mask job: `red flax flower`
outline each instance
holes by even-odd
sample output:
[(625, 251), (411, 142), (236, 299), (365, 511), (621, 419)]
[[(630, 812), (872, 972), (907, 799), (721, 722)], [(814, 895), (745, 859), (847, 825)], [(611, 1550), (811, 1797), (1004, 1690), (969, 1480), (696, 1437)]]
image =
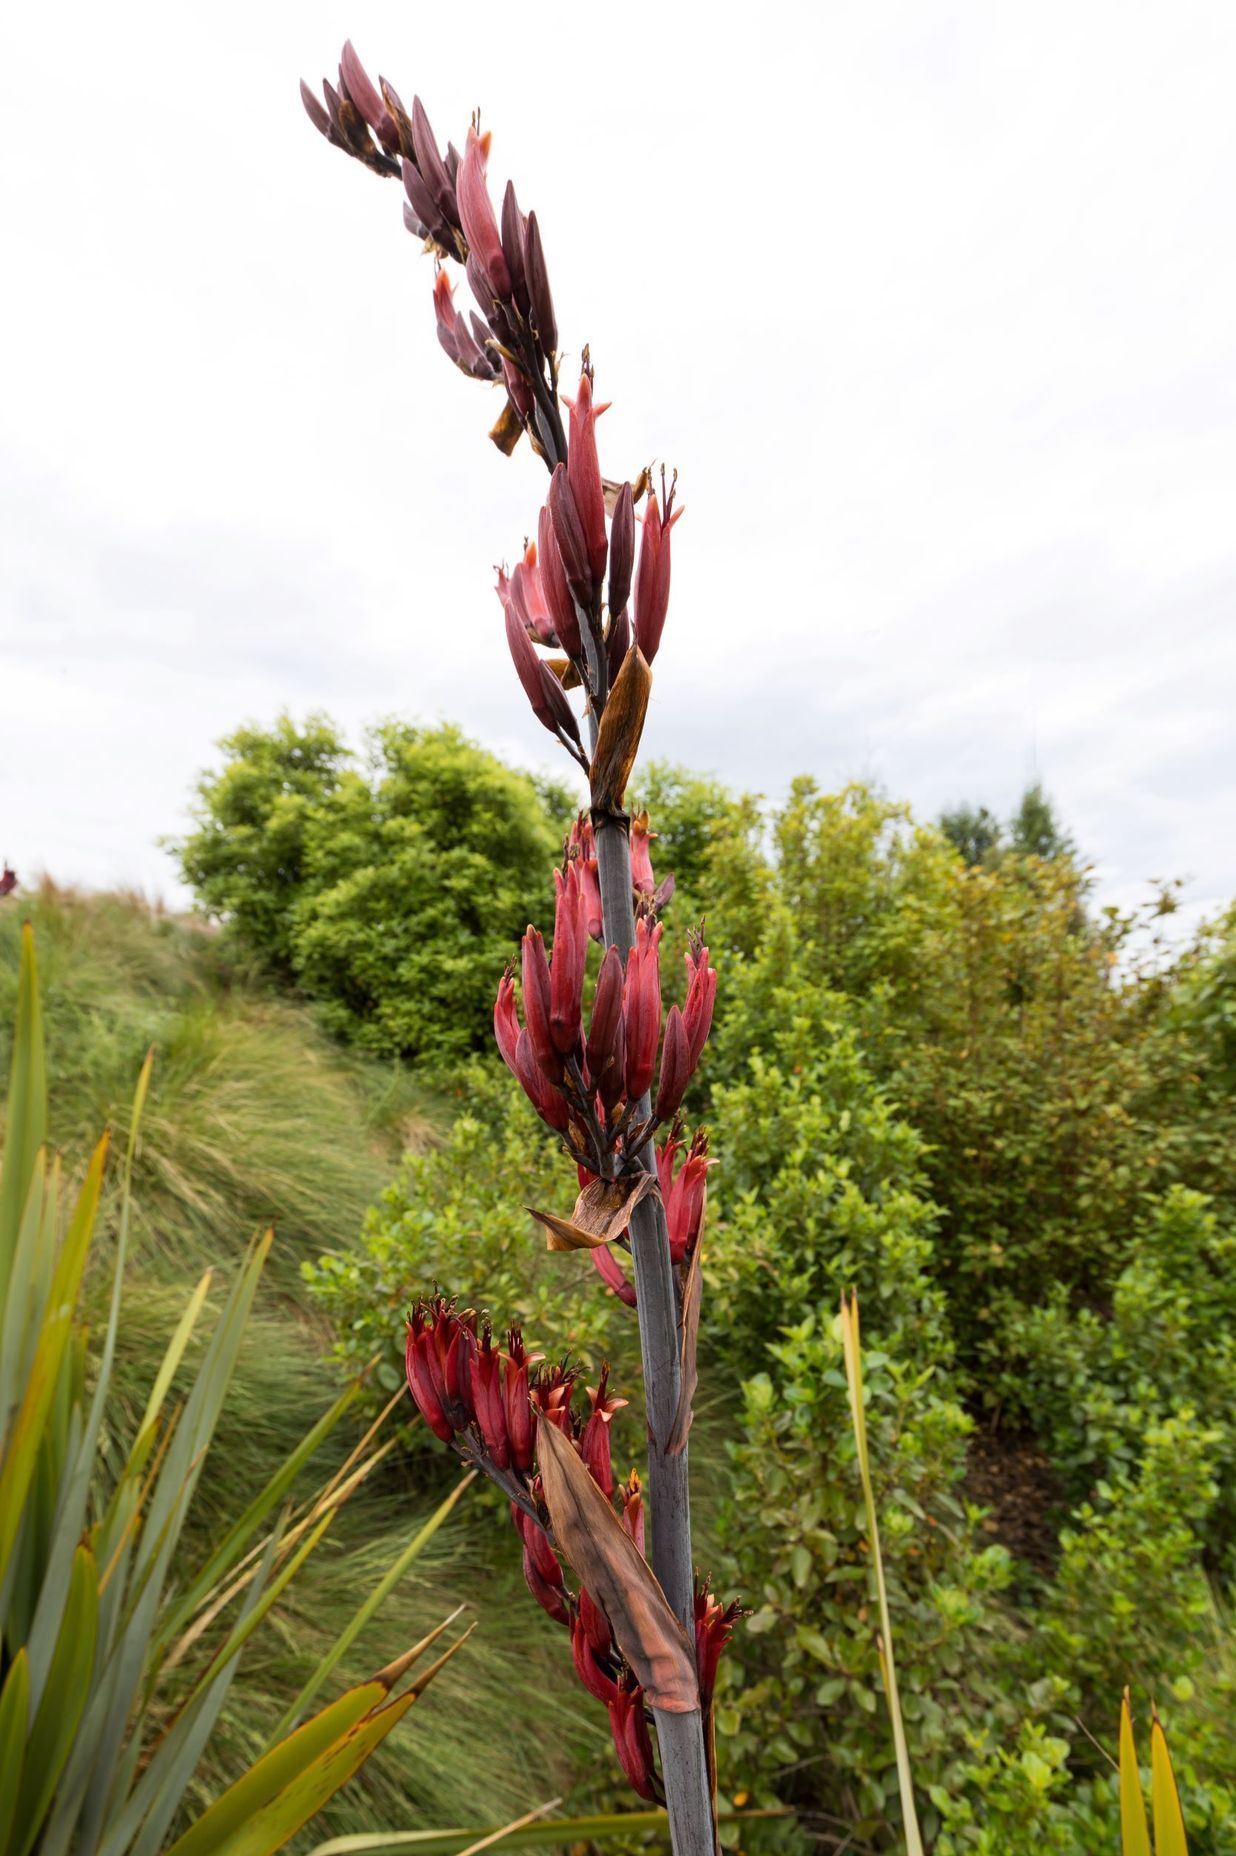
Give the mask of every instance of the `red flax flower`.
[[(584, 887), (589, 938), (599, 942), (603, 941), (603, 917), (594, 829), (586, 814), (581, 812), (573, 822), (567, 844), (567, 857), (578, 862)], [(547, 520), (547, 513), (542, 510), (542, 521)]]
[(612, 1498), (614, 1490), (610, 1442), (610, 1427), (614, 1412), (626, 1406), (627, 1400), (608, 1395), (607, 1386), (609, 1369), (607, 1364), (602, 1367), (598, 1387), (587, 1389), (592, 1410), (579, 1439), (580, 1454), (591, 1475), (608, 1500)]
[(671, 530), (684, 511), (673, 509), (674, 489), (668, 491), (663, 518), (655, 493), (650, 492), (644, 517), (634, 594), (634, 630), (635, 640), (648, 663), (652, 662), (658, 650), (668, 610), (671, 572)]
[(576, 400), (565, 400), (570, 414), (569, 428), (568, 481), (582, 531), (594, 588), (599, 588), (604, 578), (608, 550), (603, 486), (599, 465), (595, 431), (596, 420), (608, 407), (608, 402), (598, 406), (593, 403), (591, 375), (586, 370), (581, 376)]
[(652, 926), (643, 920), (636, 923), (636, 946), (630, 950), (626, 968), (623, 1009), (625, 1034), (626, 1094), (629, 1101), (636, 1102), (648, 1091), (654, 1073), (661, 1026), (661, 1005), (659, 963), (659, 947), (662, 931), (660, 922)]
[(480, 135), (470, 126), (456, 181), (456, 194), (462, 228), (481, 280), (487, 288), (488, 302), (484, 290), (478, 298), (482, 310), (487, 313), (493, 299), (506, 303), (511, 297), (512, 281), (486, 179), (487, 162), (491, 138), (489, 134)]
[(662, 1200), (665, 1207), (671, 1259), (677, 1264), (686, 1260), (698, 1237), (703, 1213), (707, 1173), (713, 1163), (708, 1157), (707, 1135), (701, 1130), (696, 1133), (682, 1165), (674, 1169), (685, 1143), (673, 1132), (657, 1151), (657, 1170)]
[(560, 869), (554, 871), (556, 897), (553, 954), (550, 973), (550, 1030), (554, 1046), (563, 1059), (576, 1055), (582, 1040), (582, 999), (588, 944), (586, 897), (578, 864), (568, 861), (565, 872)]
[(656, 1782), (642, 1692), (638, 1687), (624, 1686), (618, 1689), (615, 1699), (609, 1704), (610, 1723), (615, 1751), (628, 1781), (640, 1797), (653, 1802), (659, 1801), (659, 1789)]
[(582, 657), (583, 649), (575, 601), (568, 585), (550, 511), (547, 505), (541, 509), (538, 519), (538, 557), (542, 594), (548, 614), (559, 642), (570, 657), (577, 660)]

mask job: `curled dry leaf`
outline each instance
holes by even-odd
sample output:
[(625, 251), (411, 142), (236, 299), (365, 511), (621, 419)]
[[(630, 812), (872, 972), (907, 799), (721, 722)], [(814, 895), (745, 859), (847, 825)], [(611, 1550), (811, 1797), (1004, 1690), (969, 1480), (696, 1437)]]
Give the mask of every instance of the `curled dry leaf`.
[(498, 419), (489, 432), (489, 437), (504, 455), (511, 456), (524, 430), (523, 422), (512, 402), (508, 398)]
[(664, 1446), (664, 1454), (668, 1456), (679, 1454), (686, 1446), (693, 1418), (693, 1398), (698, 1385), (697, 1348), (702, 1289), (701, 1268), (702, 1238), (702, 1217), (701, 1213), (701, 1231), (694, 1248), (683, 1291), (680, 1325), (680, 1383), (679, 1396), (669, 1437)]
[(605, 704), (591, 765), (591, 804), (594, 812), (612, 815), (621, 809), (627, 782), (637, 754), (644, 724), (652, 681), (651, 671), (638, 645), (633, 644), (626, 654)]
[(546, 1228), (547, 1248), (551, 1251), (595, 1249), (620, 1237), (626, 1231), (633, 1208), (658, 1188), (655, 1175), (640, 1171), (614, 1180), (593, 1180), (580, 1192), (570, 1220), (527, 1206), (530, 1215)]
[(619, 1647), (654, 1709), (684, 1714), (700, 1708), (694, 1652), (656, 1577), (597, 1486), (572, 1443), (554, 1425), (538, 1425), (538, 1463), (555, 1540), (579, 1580), (606, 1613)]

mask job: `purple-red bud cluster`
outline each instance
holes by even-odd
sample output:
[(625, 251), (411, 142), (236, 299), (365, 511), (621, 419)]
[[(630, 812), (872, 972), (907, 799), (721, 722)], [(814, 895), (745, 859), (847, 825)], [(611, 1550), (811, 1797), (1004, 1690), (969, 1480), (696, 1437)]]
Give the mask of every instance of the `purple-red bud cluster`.
[[(494, 1009), (495, 1038), (503, 1058), (546, 1124), (569, 1136), (573, 1152), (596, 1173), (604, 1171), (605, 1155), (621, 1141), (659, 1069), (652, 1120), (672, 1122), (699, 1061), (711, 1022), (717, 980), (705, 947), (694, 938), (687, 956), (689, 982), (684, 1005), (672, 1005), (663, 1026), (660, 966), (661, 924), (640, 918), (624, 970), (617, 948), (609, 947), (600, 964), (586, 1034), (582, 1017), (587, 943), (599, 903), (590, 884), (586, 838), (581, 827), (563, 868), (555, 872), (556, 899), (552, 959), (547, 956), (541, 932), (530, 926), (523, 938), (521, 963), (523, 1024), (521, 1028), (511, 968), (502, 976)], [(599, 1135), (605, 1135), (604, 1152), (597, 1149)]]

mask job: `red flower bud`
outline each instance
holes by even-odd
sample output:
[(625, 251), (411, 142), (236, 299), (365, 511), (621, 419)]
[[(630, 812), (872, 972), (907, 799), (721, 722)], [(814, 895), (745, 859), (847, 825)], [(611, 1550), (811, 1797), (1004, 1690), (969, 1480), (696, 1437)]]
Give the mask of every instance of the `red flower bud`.
[(611, 620), (625, 609), (630, 594), (635, 556), (635, 527), (633, 493), (630, 483), (624, 483), (618, 493), (611, 522), (609, 568), (608, 602)]
[(546, 263), (536, 214), (532, 211), (527, 217), (525, 247), (526, 273), (532, 320), (541, 353), (545, 360), (552, 363), (558, 344), (558, 335)]
[(518, 1471), (527, 1472), (533, 1465), (533, 1417), (529, 1393), (529, 1357), (525, 1351), (519, 1330), (512, 1329), (508, 1337), (508, 1347), (503, 1376), (503, 1400), (507, 1431), (510, 1442), (512, 1464)]
[(685, 958), (689, 975), (687, 996), (683, 1013), (687, 1031), (692, 1071), (697, 1066), (710, 1030), (713, 1014), (717, 982), (716, 970), (709, 967), (709, 949), (694, 938)]
[(518, 1076), (516, 1061), (516, 1049), (520, 1032), (515, 1000), (515, 987), (510, 967), (501, 978), (494, 1010), (494, 1028), (495, 1038), (502, 1058), (513, 1075)]
[(515, 1074), (526, 1094), (532, 1102), (539, 1116), (552, 1128), (561, 1133), (566, 1131), (570, 1119), (568, 1106), (564, 1097), (549, 1081), (536, 1058), (529, 1033), (524, 1029), (518, 1036), (515, 1057)]
[(665, 1208), (671, 1260), (678, 1264), (685, 1259), (698, 1237), (704, 1204), (707, 1173), (713, 1163), (708, 1158), (707, 1136), (701, 1131), (694, 1137), (686, 1160), (674, 1176), (675, 1161), (683, 1143), (671, 1136), (657, 1152), (657, 1169), (662, 1199)]
[(530, 312), (526, 276), (526, 221), (519, 209), (513, 183), (508, 181), (504, 194), (501, 217), (501, 241), (511, 280), (513, 298), (521, 312), (526, 316)]
[(577, 604), (586, 612), (591, 610), (593, 602), (593, 581), (587, 543), (565, 465), (559, 464), (552, 473), (547, 501), (568, 585)]
[(671, 1121), (680, 1104), (691, 1075), (688, 1039), (681, 1011), (676, 1003), (670, 1009), (666, 1024), (659, 1079), (654, 1111), (657, 1120)]
[[(489, 295), (505, 303), (511, 296), (511, 277), (486, 183), (486, 171), (491, 135), (478, 136), (474, 128), (470, 127), (456, 182), (456, 196), (461, 223), (470, 251), (489, 289)], [(488, 312), (489, 303), (483, 294), (477, 298), (483, 311)]]
[(611, 946), (602, 961), (595, 988), (587, 1047), (588, 1070), (593, 1082), (599, 1084), (614, 1059), (618, 1032), (621, 1025), (624, 978), (622, 963), (616, 947)]
[(530, 924), (522, 940), (522, 970), (524, 1018), (536, 1060), (551, 1082), (560, 1081), (563, 1073), (561, 1059), (554, 1039), (551, 1020), (552, 987), (550, 970), (541, 933)]
[(568, 841), (568, 855), (579, 863), (584, 888), (588, 934), (594, 940), (603, 941), (603, 914), (599, 882), (595, 836), (591, 822), (582, 812), (573, 823)]
[(374, 130), (388, 155), (394, 155), (399, 149), (398, 129), (382, 99), (370, 80), (349, 39), (343, 47), (340, 68), (340, 89), (348, 97), (370, 128)]
[(602, 1668), (595, 1655), (583, 1619), (583, 1602), (587, 1594), (580, 1592), (581, 1609), (572, 1622), (571, 1631), (572, 1655), (579, 1680), (588, 1692), (607, 1706), (618, 1697), (618, 1688), (612, 1677)]
[(506, 1424), (501, 1375), (501, 1357), (493, 1345), (491, 1330), (486, 1326), (471, 1364), (473, 1401), (478, 1426), (487, 1452), (499, 1468), (507, 1468), (510, 1462), (510, 1447)]
[(709, 1581), (705, 1578), (695, 1592), (694, 1603), (696, 1657), (702, 1709), (707, 1713), (715, 1688), (717, 1670), (721, 1653), (732, 1637), (734, 1623), (741, 1612), (741, 1607), (736, 1601), (724, 1607), (709, 1594)]
[(455, 1433), (444, 1413), (430, 1362), (431, 1343), (423, 1325), (423, 1313), (418, 1310), (408, 1319), (405, 1358), (407, 1380), (412, 1397), (426, 1422), (437, 1437), (444, 1442), (451, 1442)]
[(527, 630), (534, 631), (542, 644), (552, 645), (558, 642), (555, 626), (546, 606), (538, 563), (538, 550), (536, 542), (528, 544), (523, 561), (516, 565), (509, 583), (511, 605)]
[(634, 637), (646, 660), (651, 664), (658, 650), (668, 609), (671, 565), (671, 530), (683, 511), (670, 512), (673, 498), (672, 489), (667, 502), (666, 518), (663, 523), (655, 493), (649, 493), (643, 527), (635, 586), (634, 613)]
[(534, 713), (543, 726), (556, 735), (564, 734), (578, 742), (579, 732), (575, 715), (557, 677), (538, 656), (527, 629), (516, 612), (505, 576), (499, 575), (498, 593), (505, 606), (505, 622), (508, 645), (517, 673)]
[(412, 138), (416, 169), (445, 230), (459, 225), (458, 206), (451, 174), (439, 151), (428, 117), (418, 96), (414, 98), (411, 120)]
[(577, 863), (568, 863), (565, 875), (560, 868), (554, 872), (556, 894), (552, 965), (550, 969), (550, 1029), (556, 1049), (564, 1059), (577, 1051), (582, 1037), (582, 997), (588, 940), (583, 890)]
[(616, 1648), (609, 1620), (604, 1611), (585, 1588), (581, 1588), (578, 1598), (579, 1619), (588, 1643), (598, 1656), (607, 1657), (616, 1655)]
[(651, 858), (651, 840), (657, 835), (649, 830), (649, 815), (645, 809), (632, 816), (630, 827), (630, 844), (632, 884), (635, 891), (646, 897), (652, 897), (656, 887)]
[(632, 1469), (626, 1482), (618, 1486), (622, 1505), (621, 1524), (641, 1554), (645, 1553), (645, 1529), (642, 1496), (642, 1485), (637, 1471)]
[(653, 1801), (658, 1798), (650, 1740), (645, 1716), (642, 1690), (621, 1688), (608, 1710), (615, 1750), (626, 1777), (639, 1797)]
[(568, 480), (579, 519), (591, 572), (593, 592), (599, 587), (604, 577), (608, 550), (604, 498), (595, 433), (595, 422), (608, 407), (608, 403), (594, 406), (591, 380), (586, 372), (581, 375), (577, 398), (573, 401), (565, 400), (569, 410)]
[(596, 1270), (612, 1293), (626, 1305), (633, 1308), (637, 1306), (637, 1298), (635, 1289), (616, 1257), (612, 1245), (605, 1244), (592, 1248), (588, 1253)]
[(607, 1396), (608, 1365), (603, 1365), (597, 1388), (586, 1388), (593, 1408), (579, 1439), (580, 1454), (592, 1477), (608, 1500), (612, 1498), (614, 1486), (611, 1462), (610, 1427), (614, 1411), (627, 1406), (628, 1400)]
[(624, 984), (625, 1076), (627, 1101), (637, 1102), (649, 1089), (655, 1068), (661, 1025), (661, 1008), (659, 966), (659, 945), (662, 931), (659, 922), (650, 930), (645, 920), (636, 923), (636, 945), (629, 953)]
[(549, 509), (546, 505), (541, 509), (538, 519), (538, 559), (542, 591), (546, 607), (559, 641), (570, 657), (579, 659), (583, 653), (576, 604), (568, 585)]

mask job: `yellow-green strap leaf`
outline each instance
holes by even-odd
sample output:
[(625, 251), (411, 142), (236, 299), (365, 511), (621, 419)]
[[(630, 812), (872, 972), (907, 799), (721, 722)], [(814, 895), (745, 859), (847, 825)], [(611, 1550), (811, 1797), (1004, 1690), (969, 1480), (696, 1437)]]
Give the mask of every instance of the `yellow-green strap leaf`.
[(35, 1842), (71, 1748), (87, 1700), (94, 1659), (98, 1616), (98, 1583), (95, 1559), (87, 1547), (81, 1546), (75, 1551), (62, 1622), (40, 1702), (30, 1731), (17, 1810), (18, 1829), (11, 1841), (11, 1856), (26, 1856)]
[(5, 1856), (14, 1826), (25, 1750), (29, 1702), (29, 1663), (25, 1647), (19, 1649), (10, 1667), (0, 1694), (0, 1856)]
[(1122, 1697), (1119, 1744), (1119, 1782), (1122, 1856), (1151, 1856), (1149, 1838), (1127, 1687)]
[(1188, 1856), (1186, 1834), (1178, 1790), (1165, 1734), (1156, 1714), (1152, 1720), (1151, 1743), (1152, 1798), (1155, 1845), (1155, 1856)]

